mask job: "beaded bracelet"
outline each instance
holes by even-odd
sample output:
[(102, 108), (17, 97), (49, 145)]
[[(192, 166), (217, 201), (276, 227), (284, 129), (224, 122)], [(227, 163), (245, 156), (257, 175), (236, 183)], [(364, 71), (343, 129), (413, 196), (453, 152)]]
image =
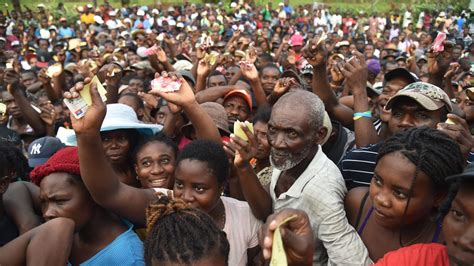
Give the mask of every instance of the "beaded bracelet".
[(368, 111), (364, 112), (357, 112), (353, 114), (353, 120), (358, 120), (364, 117), (368, 118), (372, 118), (372, 113), (371, 111)]

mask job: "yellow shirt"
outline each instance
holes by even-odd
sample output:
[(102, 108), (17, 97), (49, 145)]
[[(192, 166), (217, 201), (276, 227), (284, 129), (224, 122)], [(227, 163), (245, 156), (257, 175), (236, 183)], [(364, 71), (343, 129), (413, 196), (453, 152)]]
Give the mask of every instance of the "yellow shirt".
[(80, 18), (80, 20), (82, 23), (89, 24), (93, 24), (94, 22), (94, 14), (92, 13), (88, 13), (90, 14), (82, 14)]

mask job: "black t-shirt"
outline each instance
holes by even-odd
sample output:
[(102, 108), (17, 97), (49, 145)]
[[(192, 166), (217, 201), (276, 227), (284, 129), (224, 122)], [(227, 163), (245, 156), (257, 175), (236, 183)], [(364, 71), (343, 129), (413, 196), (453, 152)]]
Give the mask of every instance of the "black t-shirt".
[(6, 215), (4, 215), (4, 216), (0, 218), (0, 246), (3, 246), (14, 239), (20, 235), (16, 226), (10, 218)]

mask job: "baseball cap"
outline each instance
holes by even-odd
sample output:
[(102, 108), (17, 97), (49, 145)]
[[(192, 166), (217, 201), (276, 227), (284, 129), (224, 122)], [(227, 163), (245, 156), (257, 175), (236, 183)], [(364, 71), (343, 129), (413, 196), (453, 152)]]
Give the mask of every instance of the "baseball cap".
[(301, 75), (313, 75), (313, 66), (310, 64), (306, 64), (303, 68), (301, 72)]
[(224, 101), (228, 98), (232, 96), (235, 96), (243, 98), (248, 105), (251, 112), (253, 107), (252, 104), (252, 99), (250, 94), (247, 90), (243, 89), (233, 89), (224, 96)]
[(463, 172), (459, 174), (446, 177), (446, 181), (451, 182), (458, 180), (466, 180), (474, 181), (474, 163), (473, 165), (472, 163), (467, 165)]
[(178, 75), (179, 74), (189, 83), (191, 82), (193, 84), (190, 84), (193, 88), (195, 86), (196, 82), (194, 77), (190, 71), (185, 69), (180, 69), (182, 70), (177, 70)]
[(398, 77), (403, 77), (407, 78), (410, 82), (410, 83), (419, 81), (419, 78), (413, 73), (404, 68), (397, 68), (387, 72), (384, 76), (384, 82), (386, 82)]
[(385, 109), (390, 110), (397, 99), (404, 97), (408, 97), (414, 100), (426, 109), (430, 111), (437, 110), (445, 106), (449, 112), (453, 112), (453, 108), (449, 97), (443, 90), (436, 86), (432, 84), (423, 82), (415, 82), (408, 85), (404, 88), (396, 93), (387, 103)]
[(37, 139), (30, 144), (28, 148), (28, 163), (31, 168), (36, 167), (42, 165), (53, 155), (59, 150), (65, 147), (65, 146), (58, 138), (54, 137), (47, 136)]
[[(220, 104), (215, 102), (206, 102), (199, 105), (207, 112), (209, 116), (210, 116), (217, 127), (221, 135), (228, 136), (230, 135), (228, 117), (227, 119), (227, 114), (224, 107)], [(191, 122), (189, 122), (182, 126), (181, 129), (182, 134), (189, 139), (191, 139), (191, 136), (193, 127)]]
[(7, 141), (12, 143), (17, 146), (21, 145), (22, 144), (20, 135), (15, 131), (10, 129), (5, 126), (1, 125), (0, 128), (0, 140)]
[(290, 38), (289, 43), (290, 46), (302, 46), (304, 41), (302, 36), (298, 33), (295, 34)]

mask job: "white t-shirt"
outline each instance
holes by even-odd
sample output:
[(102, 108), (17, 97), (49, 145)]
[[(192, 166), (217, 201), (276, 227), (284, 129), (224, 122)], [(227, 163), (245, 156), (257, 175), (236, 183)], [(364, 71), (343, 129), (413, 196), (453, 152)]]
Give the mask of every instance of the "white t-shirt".
[(254, 217), (247, 202), (237, 200), (229, 197), (221, 196), (224, 205), (226, 218), (223, 231), (227, 234), (227, 238), (230, 246), (228, 265), (247, 265), (247, 250), (258, 245), (258, 231), (262, 223)]

